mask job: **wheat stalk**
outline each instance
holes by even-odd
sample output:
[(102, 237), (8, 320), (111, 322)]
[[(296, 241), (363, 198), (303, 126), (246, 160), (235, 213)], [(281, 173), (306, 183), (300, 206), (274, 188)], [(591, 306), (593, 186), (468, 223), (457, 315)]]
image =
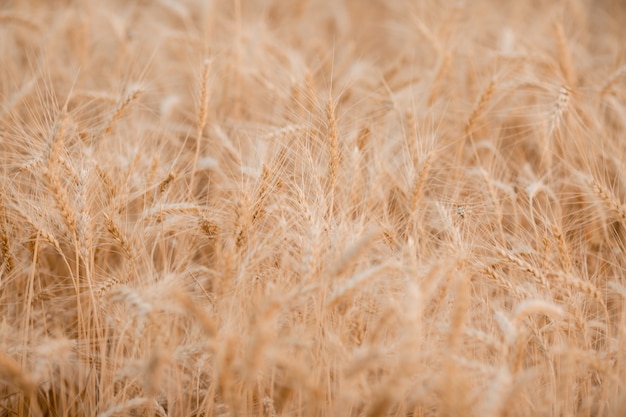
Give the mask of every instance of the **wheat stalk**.
[(495, 0), (458, 1), (451, 10), (426, 1), (191, 1), (159, 0), (126, 7), (119, 2), (99, 2), (95, 8), (65, 1), (61, 9), (29, 1), (2, 2), (0, 20), (0, 308), (0, 416), (97, 415), (316, 416), (621, 415), (626, 315), (623, 245), (626, 217), (623, 131), (626, 117), (623, 61), (610, 61), (626, 35), (619, 7), (585, 1), (500, 4)]

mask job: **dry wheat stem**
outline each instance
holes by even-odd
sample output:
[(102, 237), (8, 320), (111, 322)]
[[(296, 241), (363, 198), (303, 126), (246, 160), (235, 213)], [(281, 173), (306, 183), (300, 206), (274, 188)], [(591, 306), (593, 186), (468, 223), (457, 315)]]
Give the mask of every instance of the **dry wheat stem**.
[(617, 1), (524, 2), (472, 1), (187, 1), (161, 0), (136, 2), (4, 1), (0, 13), (0, 348), (0, 415), (5, 416), (328, 416), (587, 416), (620, 417), (625, 401), (619, 386), (626, 372), (626, 287), (624, 251), (626, 217), (623, 131), (626, 126), (624, 63), (618, 55), (626, 35), (626, 9)]

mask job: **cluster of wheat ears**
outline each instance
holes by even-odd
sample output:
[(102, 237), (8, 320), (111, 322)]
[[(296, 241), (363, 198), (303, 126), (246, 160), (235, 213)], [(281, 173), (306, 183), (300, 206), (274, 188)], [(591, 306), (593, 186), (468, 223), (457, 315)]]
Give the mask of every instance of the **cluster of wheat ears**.
[(2, 0), (0, 8), (0, 416), (486, 416), (623, 416), (626, 411), (626, 53), (626, 8), (620, 0), (497, 1), (271, 0), (109, 0)]

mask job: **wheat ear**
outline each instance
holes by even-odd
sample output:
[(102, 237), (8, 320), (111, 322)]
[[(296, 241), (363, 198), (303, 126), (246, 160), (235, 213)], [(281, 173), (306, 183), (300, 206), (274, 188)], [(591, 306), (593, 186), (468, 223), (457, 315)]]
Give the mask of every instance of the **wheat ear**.
[(105, 225), (109, 233), (122, 249), (127, 258), (132, 261), (137, 258), (137, 254), (133, 246), (126, 237), (115, 221), (110, 217), (106, 214), (104, 214), (105, 220)]
[(328, 185), (330, 192), (333, 193), (337, 180), (339, 170), (340, 160), (337, 125), (337, 122), (334, 103), (331, 96), (329, 97), (326, 109), (327, 123), (328, 147), (329, 156)]
[(63, 186), (59, 177), (52, 166), (47, 167), (49, 168), (44, 169), (43, 174), (51, 191), (58, 209), (61, 213), (68, 231), (72, 237), (76, 238), (77, 234), (77, 222), (76, 215), (70, 203), (70, 200), (66, 190)]
[(0, 15), (0, 23), (10, 23), (17, 24), (23, 27), (37, 32), (41, 32), (41, 26), (30, 17), (21, 14), (8, 12), (2, 12)]
[(465, 127), (465, 136), (468, 137), (473, 133), (474, 128), (477, 121), (485, 111), (488, 103), (494, 93), (496, 88), (496, 84), (495, 80), (491, 80), (488, 86), (482, 93), (477, 103), (474, 107)]
[(566, 39), (563, 27), (561, 24), (555, 24), (555, 33), (557, 45), (559, 66), (564, 77), (568, 84), (572, 86), (576, 84), (576, 77), (572, 63), (572, 59), (571, 52)]
[(626, 72), (626, 65), (622, 65), (609, 76), (606, 81), (603, 85), (600, 90), (599, 97), (601, 98), (608, 94), (611, 90), (611, 89), (616, 83)]
[(200, 146), (202, 139), (203, 131), (207, 122), (208, 114), (209, 79), (211, 65), (211, 61), (205, 58), (202, 68), (200, 97), (198, 105), (198, 116), (196, 136), (196, 147), (194, 156), (192, 176), (196, 172), (200, 151)]
[(35, 389), (36, 385), (32, 380), (22, 369), (16, 361), (2, 352), (0, 352), (0, 378), (27, 394), (31, 394)]
[(128, 412), (132, 410), (142, 410), (145, 412), (152, 412), (155, 417), (167, 417), (167, 414), (161, 405), (158, 404), (154, 399), (146, 397), (137, 397), (123, 403), (110, 407), (105, 411), (97, 415), (97, 417), (108, 417), (128, 415), (134, 415)]
[(169, 358), (165, 356), (165, 354), (158, 349), (156, 349), (151, 354), (146, 364), (143, 381), (143, 389), (147, 396), (154, 399), (159, 393), (163, 380), (163, 372)]
[(198, 223), (199, 227), (204, 233), (208, 239), (216, 239), (219, 235), (220, 231), (219, 227), (215, 222), (208, 219), (204, 216), (201, 216)]
[(623, 225), (626, 225), (626, 205), (622, 202), (608, 189), (603, 185), (591, 177), (587, 177), (587, 182), (588, 184), (601, 201), (603, 205), (611, 211), (615, 213)]
[(528, 263), (522, 259), (503, 249), (499, 249), (498, 251), (500, 254), (502, 256), (519, 267), (526, 272), (530, 273), (535, 278), (536, 282), (544, 287), (544, 288), (549, 289), (550, 287), (549, 283), (544, 274), (538, 269)]
[(559, 253), (560, 255), (563, 268), (566, 273), (570, 273), (572, 269), (572, 264), (571, 259), (569, 255), (569, 250), (561, 229), (558, 226), (554, 225), (552, 227), (552, 231), (557, 240)]
[(3, 196), (0, 194), (0, 254), (2, 257), (0, 260), (0, 267), (4, 265), (4, 271), (8, 273), (12, 271), (15, 265), (15, 261), (10, 248), (9, 223)]
[(556, 305), (547, 301), (539, 299), (532, 299), (528, 300), (524, 300), (517, 305), (513, 313), (514, 319), (513, 319), (516, 326), (527, 316), (539, 313), (552, 317), (559, 318), (564, 316), (564, 311)]
[(548, 139), (550, 139), (559, 127), (561, 123), (569, 105), (571, 97), (572, 91), (571, 87), (568, 85), (562, 85), (559, 91), (559, 95), (552, 111), (549, 118)]
[(437, 98), (441, 90), (441, 85), (447, 74), (451, 65), (452, 59), (450, 53), (446, 53), (442, 58), (442, 59), (432, 85), (432, 86), (427, 102), (429, 106), (432, 106)]
[(122, 101), (118, 105), (115, 109), (108, 123), (103, 130), (104, 135), (108, 135), (112, 130), (117, 121), (119, 121), (124, 115), (124, 114), (133, 102), (137, 100), (142, 94), (144, 90), (139, 87), (133, 87), (126, 95)]
[(418, 173), (415, 178), (413, 187), (412, 192), (410, 206), (410, 212), (415, 213), (421, 200), (424, 192), (426, 181), (430, 171), (433, 159), (433, 154), (431, 151), (426, 157)]

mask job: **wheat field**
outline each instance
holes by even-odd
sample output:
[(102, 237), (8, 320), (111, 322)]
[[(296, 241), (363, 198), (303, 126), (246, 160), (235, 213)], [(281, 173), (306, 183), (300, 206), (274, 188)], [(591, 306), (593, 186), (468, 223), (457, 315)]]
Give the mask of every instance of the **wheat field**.
[(448, 1), (422, 0), (109, 0), (1, 0), (0, 9), (0, 416), (232, 416), (403, 416), (618, 417), (626, 415), (626, 6), (619, 0)]

